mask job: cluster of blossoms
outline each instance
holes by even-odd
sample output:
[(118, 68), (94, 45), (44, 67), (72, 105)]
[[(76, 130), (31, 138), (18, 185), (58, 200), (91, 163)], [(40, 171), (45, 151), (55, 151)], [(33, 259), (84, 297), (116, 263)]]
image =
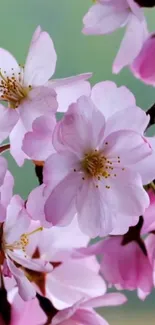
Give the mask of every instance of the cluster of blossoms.
[[(106, 306), (116, 306), (125, 303), (127, 299), (119, 290), (137, 290), (138, 297), (143, 300), (152, 292), (155, 282), (155, 138), (147, 136), (146, 131), (155, 120), (151, 109), (151, 116), (136, 105), (134, 95), (124, 86), (118, 87), (113, 81), (102, 81), (93, 86), (90, 85), (91, 72), (63, 79), (50, 80), (55, 71), (57, 57), (53, 43), (48, 33), (38, 27), (33, 35), (25, 65), (21, 66), (9, 52), (0, 48), (0, 162), (0, 297), (1, 301), (0, 312), (0, 325), (107, 325), (106, 320), (99, 315), (94, 308)], [(154, 35), (149, 36), (142, 6), (154, 6), (154, 1), (114, 0), (96, 0), (84, 18), (84, 34), (102, 34), (109, 33), (127, 24), (126, 34), (114, 63), (114, 72), (119, 72), (122, 67), (129, 65), (136, 76), (151, 84), (155, 84), (155, 72), (152, 64), (155, 47)], [(40, 186), (33, 189), (25, 201), (18, 195), (13, 195), (14, 179), (8, 168), (7, 161), (2, 155), (8, 149), (20, 168), (27, 159), (34, 163)], [(57, 122), (56, 115), (58, 111), (64, 113), (62, 119)], [(108, 292), (108, 286), (114, 287), (115, 292)], [(9, 137), (9, 144), (1, 143)], [(97, 241), (92, 244), (91, 239), (97, 237)]]

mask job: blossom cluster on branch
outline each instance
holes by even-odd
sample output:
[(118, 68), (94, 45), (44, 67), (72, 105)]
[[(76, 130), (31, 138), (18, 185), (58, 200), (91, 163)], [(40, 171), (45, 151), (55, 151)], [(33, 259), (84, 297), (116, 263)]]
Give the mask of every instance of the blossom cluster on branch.
[[(101, 81), (91, 87), (90, 80), (92, 73), (86, 73), (62, 79), (51, 79), (55, 71), (57, 58), (53, 42), (49, 34), (38, 26), (33, 35), (25, 65), (20, 65), (9, 51), (0, 48), (0, 173), (0, 325), (108, 325), (107, 321), (96, 312), (95, 308), (121, 305), (128, 300), (120, 290), (125, 289), (131, 291), (136, 290), (139, 299), (144, 300), (153, 290), (155, 281), (155, 137), (148, 137), (146, 131), (155, 121), (155, 109), (154, 104), (146, 113), (137, 105), (134, 95), (124, 86), (118, 87), (113, 81)], [(96, 0), (83, 19), (83, 34), (107, 34), (126, 24), (126, 32), (113, 66), (113, 72), (118, 73), (124, 66), (129, 65), (134, 75), (149, 84), (155, 85), (155, 39), (154, 34), (149, 35), (146, 21), (144, 16), (143, 7), (154, 7), (155, 1), (135, 0)], [(20, 168), (27, 159), (35, 166), (34, 170), (40, 184), (31, 191), (25, 201), (17, 194), (13, 194), (14, 178), (8, 168), (7, 160), (2, 155), (8, 149)], [(57, 122), (56, 112), (63, 112), (63, 117)], [(8, 137), (10, 143), (2, 144)], [(108, 287), (113, 287), (113, 292), (108, 292)], [(98, 239), (92, 243), (93, 237)]]

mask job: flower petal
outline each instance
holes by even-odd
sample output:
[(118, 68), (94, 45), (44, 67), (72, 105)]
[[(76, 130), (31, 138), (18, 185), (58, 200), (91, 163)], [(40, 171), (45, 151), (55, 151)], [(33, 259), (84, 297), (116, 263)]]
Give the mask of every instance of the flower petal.
[(25, 137), (24, 138), (22, 148), (25, 153), (30, 157), (35, 160), (43, 161), (45, 160), (55, 151), (53, 147), (52, 140), (52, 136), (54, 128), (56, 124), (56, 120), (54, 115), (52, 116), (42, 116), (38, 118), (33, 122), (32, 127), (33, 131), (31, 132), (26, 133)]
[(131, 69), (134, 75), (135, 76), (140, 79), (144, 81), (147, 84), (155, 86), (155, 69), (154, 64), (151, 63), (154, 62), (155, 48), (155, 39), (154, 34), (151, 34), (147, 40), (145, 42), (140, 52), (136, 58), (135, 59), (131, 66)]
[(57, 151), (61, 151), (67, 149), (77, 154), (81, 158), (86, 151), (90, 150), (99, 145), (99, 143), (102, 139), (104, 134), (105, 126), (105, 120), (103, 114), (96, 108), (94, 104), (90, 98), (85, 96), (81, 96), (77, 101), (77, 103), (72, 104), (69, 108), (64, 117), (57, 125), (54, 132), (53, 139), (53, 144)]
[(26, 86), (30, 85), (34, 87), (38, 86), (43, 85), (49, 80), (54, 73), (56, 65), (56, 62), (57, 58), (53, 42), (48, 33), (37, 28), (34, 35), (33, 36), (31, 44), (29, 50), (24, 70), (24, 83)]
[(0, 69), (3, 76), (12, 76), (14, 72), (16, 78), (20, 77), (19, 76), (18, 73), (20, 72), (20, 68), (17, 61), (16, 60), (10, 52), (2, 48), (0, 48)]
[(5, 177), (7, 172), (8, 165), (7, 161), (4, 157), (0, 156), (0, 186), (2, 186), (4, 182)]
[[(129, 22), (127, 26), (126, 32), (124, 37), (121, 43), (120, 48), (114, 61), (113, 66), (113, 73), (119, 73), (120, 71), (124, 66), (132, 64), (132, 63), (139, 53), (142, 47), (144, 42), (146, 39), (148, 35), (147, 27), (145, 19), (143, 19), (143, 21), (139, 20), (135, 15), (131, 14)], [(135, 32), (136, 34), (136, 39), (135, 36)]]
[(7, 259), (7, 262), (10, 269), (16, 281), (18, 288), (18, 290), (19, 294), (24, 301), (30, 300), (36, 296), (36, 292), (33, 286), (25, 276), (23, 271), (15, 266), (15, 264), (9, 259)]
[(22, 254), (17, 251), (12, 252), (10, 251), (8, 255), (14, 261), (25, 268), (27, 268), (34, 271), (41, 272), (51, 272), (53, 269), (52, 265), (43, 260), (39, 259), (31, 259), (27, 254), (26, 257), (24, 253)]
[(26, 232), (27, 232), (30, 223), (30, 219), (29, 216), (24, 207), (24, 202), (18, 195), (14, 195), (11, 200), (9, 205), (8, 206), (7, 211), (7, 215), (6, 220), (4, 224), (4, 232), (5, 240), (7, 244), (11, 244), (15, 241), (20, 239), (20, 236)]
[(68, 108), (70, 104), (76, 102), (76, 101), (81, 95), (89, 96), (90, 92), (90, 83), (86, 80), (90, 78), (92, 74), (90, 73), (84, 73), (86, 74), (82, 74), (75, 76), (67, 78), (55, 80), (53, 80), (49, 82), (57, 94), (58, 107), (58, 111), (63, 112), (67, 111)]
[[(106, 289), (106, 286), (104, 281), (100, 275), (93, 271), (84, 264), (82, 260), (74, 261), (76, 260), (69, 260), (62, 264), (60, 266), (54, 269), (52, 273), (47, 276), (47, 285), (49, 296), (52, 300), (52, 301), (56, 308), (61, 309), (69, 306), (76, 302), (80, 299), (84, 297), (86, 298), (90, 297), (94, 297), (105, 293)], [(55, 298), (59, 300), (59, 304)], [(90, 285), (91, 282), (91, 287)]]
[(93, 238), (97, 236), (104, 236), (109, 234), (112, 230), (114, 225), (113, 224), (115, 220), (115, 216), (112, 208), (108, 206), (108, 202), (106, 197), (107, 191), (105, 186), (99, 185), (98, 189), (93, 182), (89, 182), (85, 180), (82, 187), (78, 192), (77, 197), (77, 206), (79, 225), (82, 231), (89, 236)]
[(127, 299), (125, 295), (120, 293), (108, 293), (101, 296), (99, 296), (91, 299), (85, 302), (83, 302), (81, 303), (81, 307), (87, 308), (95, 308), (111, 306), (116, 306), (121, 305), (127, 302)]
[(19, 116), (16, 110), (8, 108), (0, 104), (0, 143), (7, 138), (12, 130), (18, 121), (19, 117)]
[(43, 183), (42, 185), (32, 190), (32, 191), (29, 195), (26, 204), (26, 208), (29, 215), (33, 220), (39, 220), (42, 226), (47, 227), (51, 227), (51, 224), (47, 222), (45, 218), (44, 207), (46, 201), (50, 193), (50, 188), (48, 194), (47, 188), (45, 192), (45, 186)]
[(29, 159), (29, 158), (22, 150), (22, 144), (24, 136), (26, 132), (26, 130), (21, 120), (19, 118), (19, 120), (15, 126), (10, 134), (10, 152), (13, 157), (18, 165), (21, 166), (23, 165), (25, 159)]
[(53, 188), (71, 172), (75, 171), (73, 170), (75, 169), (79, 170), (79, 166), (77, 157), (73, 154), (67, 151), (63, 153), (55, 153), (50, 156), (46, 161), (44, 166), (43, 175), (43, 179), (45, 184), (49, 186), (50, 186), (51, 190)]
[(83, 32), (85, 34), (98, 34), (96, 35), (110, 33), (112, 32), (126, 23), (129, 15), (129, 12), (127, 8), (123, 8), (123, 10), (118, 10), (117, 6), (109, 4), (101, 4), (97, 3), (89, 9), (88, 13), (85, 16), (83, 20), (84, 25)]
[(36, 87), (35, 89), (31, 90), (27, 98), (20, 104), (19, 109), (20, 116), (24, 125), (27, 130), (28, 131), (32, 130), (32, 124), (35, 119), (43, 115), (50, 115), (56, 112), (57, 108), (57, 105), (56, 94), (54, 90), (47, 87), (43, 87), (39, 86), (41, 87)]
[[(121, 217), (129, 216), (133, 217), (138, 216), (143, 214), (145, 210), (149, 205), (149, 198), (147, 193), (143, 188), (141, 178), (139, 174), (134, 171), (130, 170), (126, 168), (126, 169), (122, 171), (121, 168), (116, 170), (116, 177), (110, 177), (107, 179), (107, 183), (110, 187), (107, 191), (108, 200), (109, 202), (109, 207), (111, 204), (111, 207), (115, 207), (115, 211), (121, 220)], [(131, 225), (133, 221), (131, 217)]]
[(111, 117), (117, 112), (121, 111), (128, 108), (137, 106), (136, 105), (135, 96), (131, 93), (129, 89), (124, 86), (118, 87), (117, 86), (114, 82), (110, 81), (104, 81), (98, 83), (94, 86), (93, 86), (91, 94), (91, 98), (96, 106), (103, 114), (106, 119), (106, 120)]
[[(66, 225), (70, 223), (73, 218), (75, 214), (75, 210), (74, 206), (77, 190), (80, 185), (82, 181), (81, 176), (79, 173), (74, 173), (74, 172), (69, 174), (60, 182), (58, 184), (53, 190), (49, 196), (45, 204), (45, 213), (46, 219), (48, 222), (52, 222), (53, 225)], [(61, 203), (60, 205), (60, 198), (62, 198)]]
[[(152, 154), (152, 149), (148, 141), (140, 134), (134, 131), (126, 130), (121, 130), (112, 133), (108, 136), (104, 140), (107, 145), (106, 144), (102, 146), (104, 154), (108, 159), (112, 159), (113, 165), (113, 167), (123, 167), (133, 165), (141, 161)], [(120, 161), (120, 163), (118, 162), (116, 161)]]
[(123, 109), (118, 112), (117, 112), (110, 117), (107, 122), (106, 127), (105, 136), (106, 136), (112, 132), (128, 129), (126, 130), (132, 130), (139, 133), (143, 134), (149, 122), (150, 117), (140, 108), (136, 106), (132, 106), (134, 107), (129, 107), (125, 109)]

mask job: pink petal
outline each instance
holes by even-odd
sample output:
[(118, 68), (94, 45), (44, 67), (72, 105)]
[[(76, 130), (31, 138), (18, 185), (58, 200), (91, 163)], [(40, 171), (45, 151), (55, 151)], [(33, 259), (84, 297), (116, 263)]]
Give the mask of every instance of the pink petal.
[(127, 302), (127, 299), (125, 295), (120, 293), (108, 293), (101, 296), (99, 296), (91, 299), (85, 302), (83, 302), (81, 303), (81, 307), (86, 308), (97, 308), (101, 307), (116, 306), (121, 305)]
[(89, 96), (90, 92), (90, 83), (86, 80), (90, 78), (92, 74), (90, 73), (84, 73), (86, 74), (82, 74), (75, 76), (67, 78), (55, 80), (53, 80), (49, 82), (57, 94), (58, 107), (58, 111), (63, 112), (67, 111), (68, 108), (70, 104), (76, 102), (76, 101), (80, 96), (84, 95)]
[[(129, 22), (127, 26), (126, 32), (124, 37), (121, 43), (120, 48), (116, 57), (114, 61), (113, 68), (113, 73), (119, 73), (120, 71), (124, 66), (132, 64), (132, 63), (139, 53), (142, 47), (144, 42), (146, 39), (148, 35), (147, 27), (145, 19), (142, 20), (144, 21), (140, 21), (135, 15), (131, 14)], [(135, 36), (135, 32), (136, 34), (136, 39)]]
[(144, 219), (144, 221), (142, 229), (142, 233), (145, 234), (149, 233), (150, 232), (155, 230), (155, 220), (154, 216), (155, 206), (155, 194), (153, 190), (149, 190), (148, 192), (150, 200), (150, 204), (148, 208), (146, 209), (143, 217)]
[(114, 82), (110, 81), (105, 81), (97, 83), (92, 89), (91, 96), (91, 98), (96, 106), (103, 114), (106, 119), (106, 120), (111, 117), (112, 117), (116, 112), (123, 111), (128, 108), (135, 107), (136, 105), (135, 98), (133, 94), (131, 93), (129, 89), (124, 86), (118, 87), (117, 86)]
[(106, 195), (106, 188), (100, 184), (98, 189), (91, 181), (89, 183), (85, 180), (82, 187), (78, 193), (77, 198), (77, 206), (79, 225), (82, 231), (86, 234), (92, 238), (99, 236), (104, 236), (108, 234), (112, 231), (113, 227), (113, 223), (115, 220), (115, 216), (113, 213), (113, 209), (109, 207)]
[(139, 20), (142, 20), (144, 16), (143, 12), (143, 8), (139, 6), (138, 1), (137, 3), (133, 0), (127, 0), (128, 3), (132, 11)]
[(53, 318), (52, 321), (53, 325), (56, 325), (63, 324), (63, 322), (67, 321), (67, 324), (70, 325), (74, 325), (74, 322), (72, 322), (72, 319), (70, 324), (70, 320), (73, 315), (76, 311), (80, 305), (80, 301), (79, 301), (72, 306), (59, 311), (57, 313)]
[[(82, 298), (95, 297), (105, 293), (106, 289), (105, 283), (101, 276), (94, 272), (86, 266), (84, 265), (82, 260), (78, 261), (68, 261), (69, 262), (64, 263), (57, 268), (54, 269), (52, 273), (47, 276), (47, 286), (49, 294), (55, 307), (59, 309), (63, 309), (63, 308), (73, 304)], [(59, 304), (57, 300), (60, 300)], [(91, 287), (90, 285), (91, 282)]]
[[(149, 205), (149, 198), (146, 191), (143, 188), (141, 178), (139, 174), (131, 170), (130, 170), (126, 168), (123, 172), (120, 167), (120, 169), (117, 169), (116, 173), (116, 177), (109, 177), (107, 181), (108, 186), (111, 188), (107, 190), (107, 194), (109, 205), (115, 209), (115, 212), (121, 220), (121, 217), (129, 216), (133, 217), (138, 216), (143, 214), (145, 210)], [(131, 225), (133, 221), (131, 217)]]
[(155, 162), (155, 151), (153, 151), (152, 154), (140, 161), (133, 165), (132, 169), (136, 171), (141, 174), (143, 185), (146, 185), (153, 181), (155, 177), (154, 160)]
[(73, 154), (67, 151), (63, 153), (56, 153), (51, 155), (46, 161), (44, 167), (43, 173), (44, 183), (49, 186), (50, 186), (51, 190), (55, 186), (71, 172), (75, 171), (73, 170), (75, 169), (79, 170), (79, 163), (77, 157)]
[(125, 24), (126, 24), (129, 14), (129, 13), (128, 9), (122, 8), (124, 9), (119, 11), (117, 7), (115, 5), (107, 4), (100, 4), (98, 3), (91, 7), (88, 12), (85, 16), (83, 20), (84, 25), (83, 32), (85, 34), (97, 34), (97, 35), (110, 33), (117, 29)]
[(18, 121), (19, 117), (19, 116), (16, 110), (9, 108), (6, 107), (0, 104), (0, 143), (7, 138), (14, 127)]
[[(89, 237), (82, 233), (79, 228), (77, 220), (77, 217), (75, 216), (71, 223), (68, 226), (64, 227), (54, 227), (45, 230), (40, 233), (39, 249), (42, 255), (48, 256), (48, 260), (53, 261), (64, 261), (71, 256), (73, 249), (85, 246), (87, 245), (89, 241)], [(52, 249), (51, 251), (51, 247), (52, 245)]]
[[(52, 223), (54, 225), (62, 224), (65, 225), (69, 224), (73, 218), (75, 213), (74, 205), (75, 203), (75, 199), (78, 187), (79, 187), (82, 181), (81, 176), (77, 173), (71, 172), (73, 173), (68, 174), (53, 190), (51, 194), (49, 196), (45, 204), (45, 213), (47, 221)], [(62, 198), (61, 205), (60, 202), (60, 198)]]
[(34, 86), (38, 86), (43, 85), (49, 80), (54, 73), (56, 65), (56, 62), (57, 58), (53, 42), (48, 33), (37, 28), (34, 35), (33, 36), (26, 61), (24, 71), (24, 82), (26, 86), (30, 85), (34, 87)]
[[(121, 235), (126, 234), (129, 229), (129, 227), (134, 226), (138, 223), (139, 219), (139, 216), (125, 216), (125, 218), (123, 214), (122, 217), (120, 213), (119, 213), (116, 218), (116, 220), (115, 225), (113, 231), (109, 234), (112, 235)], [(120, 221), (121, 219), (121, 223)]]
[(8, 170), (5, 175), (4, 182), (0, 189), (1, 203), (5, 206), (3, 207), (7, 207), (11, 199), (13, 192), (14, 183), (14, 179), (12, 175)]
[[(6, 50), (2, 48), (0, 48), (0, 65), (1, 73), (5, 76), (12, 76), (13, 72), (14, 73), (16, 78), (18, 78), (19, 77), (18, 73), (20, 72), (20, 68), (17, 61), (16, 60), (11, 53)], [(4, 71), (6, 71), (5, 75), (4, 72)]]
[(10, 152), (13, 157), (18, 165), (21, 166), (23, 165), (25, 159), (28, 159), (28, 157), (22, 150), (22, 144), (24, 136), (26, 132), (26, 130), (21, 120), (19, 120), (16, 125), (13, 129), (11, 133), (10, 134)]
[(0, 156), (0, 186), (2, 186), (4, 182), (7, 171), (8, 165), (7, 161), (4, 157)]
[(31, 270), (39, 272), (50, 272), (54, 269), (53, 268), (51, 264), (44, 261), (45, 260), (37, 259), (31, 259), (27, 254), (25, 257), (24, 252), (22, 256), (21, 252), (19, 255), (19, 253), (15, 251), (13, 252), (9, 252), (9, 257), (14, 261), (20, 265)]
[(140, 108), (136, 106), (132, 106), (134, 107), (129, 107), (125, 109), (123, 109), (118, 112), (117, 112), (110, 117), (107, 122), (106, 127), (106, 132), (105, 130), (106, 136), (112, 132), (113, 132), (125, 129), (132, 130), (137, 132), (143, 134), (149, 122), (149, 116)]
[(7, 212), (7, 216), (4, 225), (4, 230), (5, 238), (6, 242), (11, 244), (15, 241), (20, 239), (20, 236), (26, 232), (27, 232), (30, 223), (30, 219), (29, 216), (24, 207), (24, 202), (18, 195), (14, 195), (11, 200), (9, 206), (8, 204)]
[[(146, 141), (147, 140), (138, 133), (131, 130), (132, 131), (124, 130), (122, 130), (111, 133), (104, 141), (108, 144), (102, 146), (104, 154), (109, 159), (115, 160), (113, 162), (113, 167), (123, 167), (133, 165), (138, 162), (152, 154), (152, 150), (150, 144)], [(117, 163), (117, 159), (119, 160), (117, 157), (120, 157), (120, 165)]]
[(29, 215), (33, 220), (39, 220), (42, 226), (47, 227), (51, 226), (45, 219), (44, 206), (47, 199), (49, 195), (46, 190), (46, 195), (45, 192), (45, 186), (43, 183), (42, 185), (37, 187), (38, 188), (33, 189), (31, 193), (29, 194), (26, 205), (26, 208)]
[(22, 149), (28, 156), (35, 160), (41, 160), (39, 161), (45, 160), (55, 151), (53, 147), (52, 140), (52, 136), (54, 128), (56, 124), (56, 121), (55, 116), (50, 116), (48, 117), (42, 116), (38, 118), (33, 122), (32, 127), (33, 131), (31, 132), (26, 133), (25, 137), (24, 137)]
[(20, 116), (22, 121), (24, 125), (27, 130), (28, 131), (32, 130), (32, 124), (35, 119), (43, 115), (50, 115), (56, 112), (57, 108), (57, 105), (56, 94), (54, 90), (47, 87), (42, 87), (40, 86), (30, 91), (30, 92), (27, 98), (20, 104), (19, 109)]
[(61, 121), (57, 125), (54, 132), (53, 140), (53, 144), (57, 151), (67, 150), (67, 147), (71, 151), (75, 153), (81, 158), (86, 151), (90, 149), (90, 142), (92, 147), (97, 146), (99, 142), (103, 137), (105, 128), (105, 121), (104, 117), (100, 111), (96, 108), (94, 104), (89, 97), (81, 96), (77, 101), (77, 103), (71, 105)]
[(25, 276), (23, 271), (15, 266), (15, 264), (9, 259), (8, 258), (7, 262), (10, 269), (16, 281), (18, 288), (19, 294), (24, 301), (26, 301), (34, 298), (36, 294), (36, 292), (33, 286)]
[(6, 209), (8, 205), (10, 202), (13, 192), (14, 181), (13, 177), (9, 171), (7, 171), (4, 178), (4, 182), (1, 187), (0, 190), (0, 199), (1, 197), (0, 206), (0, 221), (3, 222), (5, 221), (6, 217)]
[(134, 75), (138, 78), (142, 80), (146, 83), (154, 86), (155, 84), (155, 67), (153, 63), (154, 62), (155, 50), (155, 41), (154, 34), (153, 34), (149, 36), (149, 37), (145, 42), (140, 52), (136, 58), (131, 66), (131, 69)]
[[(36, 297), (35, 299), (28, 301), (24, 302), (17, 293), (13, 300), (12, 304), (11, 321), (11, 325), (28, 325), (26, 324), (32, 325), (37, 324), (37, 325), (41, 323), (42, 324), (46, 323), (47, 318), (45, 314), (42, 310)], [(30, 312), (31, 309), (31, 314)]]
[(102, 317), (93, 310), (82, 309), (78, 309), (80, 310), (77, 310), (75, 314), (74, 314), (72, 318), (76, 322), (80, 324), (87, 325), (109, 325), (109, 323)]

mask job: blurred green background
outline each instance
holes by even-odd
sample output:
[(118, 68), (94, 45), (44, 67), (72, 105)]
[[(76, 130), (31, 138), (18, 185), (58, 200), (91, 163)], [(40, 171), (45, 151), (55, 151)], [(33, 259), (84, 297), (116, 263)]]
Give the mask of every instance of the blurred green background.
[[(43, 29), (47, 30), (53, 39), (56, 49), (58, 57), (57, 66), (55, 76), (58, 78), (65, 77), (85, 72), (93, 72), (92, 84), (104, 80), (113, 80), (119, 85), (125, 85), (133, 92), (137, 99), (137, 104), (146, 110), (155, 100), (155, 89), (149, 86), (146, 86), (134, 78), (128, 69), (124, 69), (119, 75), (112, 75), (111, 69), (113, 60), (118, 49), (123, 33), (123, 29), (107, 36), (85, 36), (81, 34), (82, 22), (82, 18), (91, 4), (92, 0), (0, 0), (0, 47), (4, 47), (13, 53), (17, 58), (20, 63), (24, 63), (31, 37), (37, 25), (41, 25)], [(148, 297), (145, 302), (139, 301), (134, 293), (128, 294), (129, 300), (128, 304), (119, 308), (107, 308), (101, 311), (111, 325), (122, 325), (126, 324), (139, 325), (155, 325), (155, 313), (154, 309), (155, 303), (155, 294)], [(23, 168), (18, 168), (13, 159), (6, 154), (9, 161), (9, 166), (15, 178), (16, 185), (14, 190), (26, 198), (30, 191), (37, 183), (34, 172), (34, 168), (31, 163), (27, 162)], [(146, 10), (149, 26), (151, 31), (155, 30), (155, 10)]]

